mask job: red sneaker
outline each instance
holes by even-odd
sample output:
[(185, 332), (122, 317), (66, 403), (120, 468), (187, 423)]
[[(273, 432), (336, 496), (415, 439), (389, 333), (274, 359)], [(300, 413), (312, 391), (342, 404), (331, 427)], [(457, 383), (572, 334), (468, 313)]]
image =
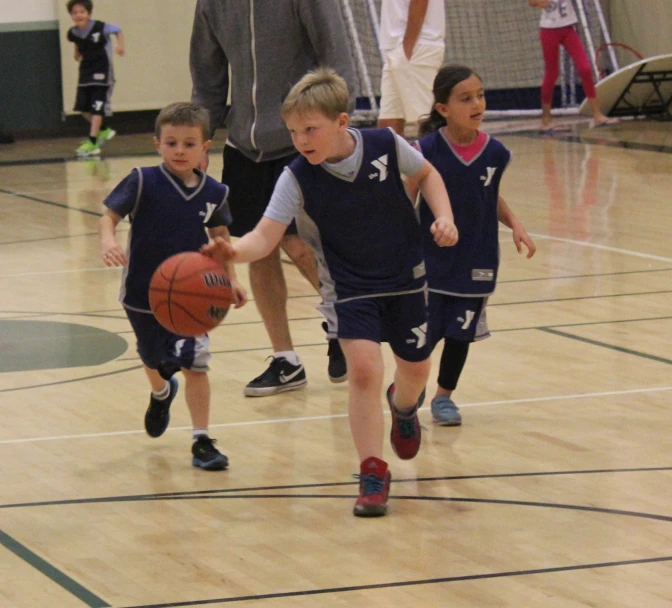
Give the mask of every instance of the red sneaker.
[(353, 512), (355, 516), (364, 517), (373, 517), (384, 516), (387, 512), (387, 503), (391, 480), (391, 476), (386, 462), (375, 457), (370, 457), (360, 463), (359, 488), (359, 496), (356, 502)]
[(412, 409), (407, 412), (401, 413), (394, 404), (393, 396), (395, 391), (394, 383), (389, 386), (387, 393), (387, 399), (392, 415), (392, 425), (390, 438), (393, 449), (396, 455), (401, 459), (407, 460), (415, 457), (419, 450), (421, 443), (421, 428), (417, 414), (418, 409), (424, 400), (424, 390), (417, 403)]

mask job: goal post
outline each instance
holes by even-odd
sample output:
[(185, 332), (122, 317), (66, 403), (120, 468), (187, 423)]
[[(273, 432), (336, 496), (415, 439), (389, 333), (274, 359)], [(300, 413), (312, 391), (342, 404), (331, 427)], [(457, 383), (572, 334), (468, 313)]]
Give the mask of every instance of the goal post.
[[(480, 74), (484, 81), (488, 95), (488, 117), (536, 115), (540, 113), (539, 90), (544, 68), (539, 38), (539, 10), (530, 9), (526, 0), (445, 0), (446, 26), (446, 62), (466, 64)], [(355, 113), (371, 118), (377, 116), (383, 62), (378, 42), (381, 0), (339, 0), (349, 33), (348, 47), (355, 61), (358, 83), (358, 107)], [(598, 73), (593, 50), (610, 41), (607, 22), (601, 8), (600, 0), (573, 0), (580, 20), (577, 26), (594, 71)], [(561, 77), (557, 84), (553, 110), (559, 114), (575, 114), (583, 97), (577, 73), (565, 52), (561, 56)]]

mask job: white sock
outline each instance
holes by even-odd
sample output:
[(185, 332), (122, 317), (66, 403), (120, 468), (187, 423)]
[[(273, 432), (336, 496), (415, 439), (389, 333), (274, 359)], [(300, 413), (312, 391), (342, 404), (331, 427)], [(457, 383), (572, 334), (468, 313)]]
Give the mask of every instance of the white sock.
[(163, 390), (158, 392), (154, 391), (152, 391), (152, 396), (156, 399), (162, 401), (168, 398), (170, 394), (170, 384), (167, 380), (165, 386)]
[(208, 428), (194, 428), (193, 431), (193, 442), (195, 443), (200, 435), (208, 436)]
[(295, 366), (299, 365), (302, 362), (294, 350), (290, 351), (283, 351), (275, 352), (273, 355), (274, 358), (278, 358), (282, 357)]

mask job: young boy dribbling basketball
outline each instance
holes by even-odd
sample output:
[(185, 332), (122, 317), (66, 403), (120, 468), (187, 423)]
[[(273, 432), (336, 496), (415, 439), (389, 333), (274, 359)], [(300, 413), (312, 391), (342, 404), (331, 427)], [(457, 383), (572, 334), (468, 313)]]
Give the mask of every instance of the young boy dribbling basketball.
[[(204, 108), (188, 103), (174, 103), (163, 109), (157, 117), (154, 144), (164, 161), (160, 166), (135, 168), (103, 202), (107, 208), (100, 222), (101, 253), (104, 263), (109, 266), (127, 266), (123, 275), (120, 299), (137, 338), (137, 348), (152, 389), (149, 406), (145, 416), (145, 428), (150, 437), (159, 437), (166, 431), (170, 418), (170, 406), (179, 388), (173, 373), (181, 369), (186, 379), (185, 393), (193, 424), (192, 465), (208, 470), (227, 469), (229, 459), (218, 451), (208, 433), (210, 389), (207, 373), (210, 356), (208, 334), (187, 338), (176, 335), (162, 327), (151, 312), (148, 295), (151, 277), (158, 266), (171, 255), (187, 251), (196, 251), (211, 238), (229, 239), (228, 224), (232, 221), (227, 201), (229, 188), (196, 169), (202, 155), (209, 147), (209, 114)], [(116, 225), (126, 216), (130, 217), (131, 227), (127, 255), (115, 240)], [(236, 309), (246, 302), (246, 293), (237, 281), (233, 264), (228, 267)]]
[(426, 289), (420, 227), (400, 175), (413, 176), (436, 218), (430, 229), (439, 246), (454, 245), (458, 239), (448, 196), (439, 174), (420, 154), (390, 129), (359, 130), (348, 128), (348, 91), (344, 80), (331, 69), (319, 69), (304, 76), (291, 90), (282, 107), (282, 114), (300, 156), (280, 176), (266, 211), (256, 227), (233, 245), (219, 238), (201, 250), (224, 264), (248, 262), (265, 257), (278, 243), (294, 217), (301, 237), (314, 249), (318, 261), (323, 301), (319, 308), (328, 321), (328, 338), (338, 338), (346, 358), (349, 377), (349, 421), (360, 464), (360, 493), (354, 508), (355, 516), (385, 516), (391, 476), (383, 455), (384, 424), (381, 397), (384, 375), (381, 341), (389, 342), (397, 361), (394, 380), (386, 392), (392, 415), (391, 445), (402, 460), (416, 456), (422, 436), (417, 415), (430, 367), (426, 336), (427, 324)]

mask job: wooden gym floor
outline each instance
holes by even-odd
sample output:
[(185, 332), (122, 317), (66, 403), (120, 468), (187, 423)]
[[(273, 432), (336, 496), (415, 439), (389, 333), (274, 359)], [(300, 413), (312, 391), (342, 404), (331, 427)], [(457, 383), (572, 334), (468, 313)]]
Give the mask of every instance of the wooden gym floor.
[[(280, 607), (542, 607), (659, 608), (672, 606), (672, 306), (672, 122), (627, 121), (616, 127), (591, 131), (579, 120), (571, 134), (542, 137), (516, 122), (501, 139), (514, 153), (501, 190), (540, 248), (532, 261), (516, 254), (508, 232), (501, 232), (502, 266), (499, 287), (488, 308), (492, 338), (473, 346), (455, 398), (465, 416), (462, 428), (433, 428), (427, 406), (421, 410), (424, 443), (416, 460), (402, 463), (385, 445), (393, 476), (389, 516), (372, 521), (352, 517), (357, 466), (346, 417), (347, 386), (328, 383), (326, 349), (315, 293), (288, 263), (292, 336), (309, 373), (307, 390), (261, 399), (244, 399), (243, 386), (264, 369), (269, 344), (253, 302), (230, 315), (212, 335), (212, 433), (231, 460), (230, 471), (212, 473), (191, 468), (189, 422), (183, 394), (178, 394), (169, 431), (154, 441), (142, 431), (148, 392), (128, 323), (116, 299), (121, 271), (103, 267), (98, 254), (97, 226), (103, 198), (133, 166), (156, 163), (149, 136), (117, 137), (100, 160), (68, 161), (78, 141), (28, 142), (0, 148), (0, 605), (15, 608), (240, 606)], [(210, 174), (219, 175), (221, 155), (213, 154)]]

